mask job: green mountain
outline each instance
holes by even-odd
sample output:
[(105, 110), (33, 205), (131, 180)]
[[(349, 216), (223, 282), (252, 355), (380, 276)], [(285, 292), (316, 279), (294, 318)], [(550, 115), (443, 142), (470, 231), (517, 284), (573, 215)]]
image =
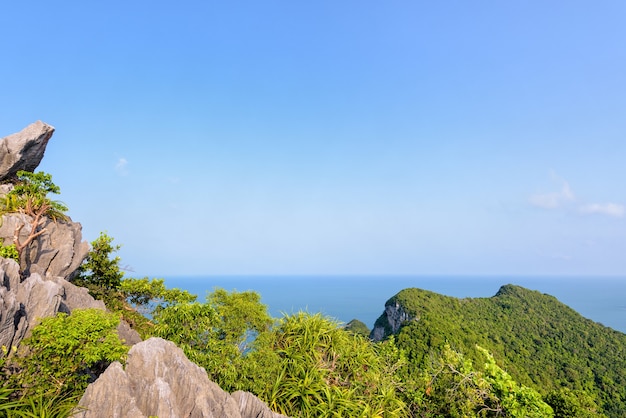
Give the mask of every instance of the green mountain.
[(585, 318), (552, 296), (513, 285), (504, 285), (494, 297), (458, 299), (415, 288), (404, 289), (387, 301), (385, 313), (379, 317), (371, 334), (373, 339), (380, 340), (394, 333), (398, 347), (406, 351), (411, 361), (419, 368), (427, 363), (429, 354), (447, 344), (474, 361), (480, 361), (475, 348), (477, 344), (491, 352), (496, 360), (515, 380), (544, 394), (563, 388), (582, 391), (594, 397), (607, 415), (620, 418), (626, 410), (626, 335)]

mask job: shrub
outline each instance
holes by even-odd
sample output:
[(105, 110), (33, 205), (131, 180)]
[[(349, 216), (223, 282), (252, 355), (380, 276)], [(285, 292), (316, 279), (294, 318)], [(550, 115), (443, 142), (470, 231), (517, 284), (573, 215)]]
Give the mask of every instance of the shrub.
[(28, 349), (28, 356), (16, 359), (20, 372), (10, 377), (14, 385), (21, 388), (23, 396), (43, 395), (48, 396), (52, 394), (64, 396), (82, 392), (90, 380), (99, 375), (111, 362), (123, 359), (128, 349), (119, 339), (116, 329), (120, 319), (115, 315), (98, 309), (75, 309), (70, 316), (61, 312), (54, 317), (45, 318), (33, 330), (31, 336), (22, 342)]

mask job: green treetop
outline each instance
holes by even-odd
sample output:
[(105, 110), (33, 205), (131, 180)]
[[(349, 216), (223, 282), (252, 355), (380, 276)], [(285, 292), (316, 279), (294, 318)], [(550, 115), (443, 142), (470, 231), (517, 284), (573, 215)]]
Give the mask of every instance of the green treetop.
[(90, 284), (99, 286), (106, 289), (118, 289), (124, 275), (119, 266), (120, 258), (119, 256), (112, 257), (112, 254), (118, 251), (122, 247), (119, 245), (112, 245), (113, 239), (105, 233), (101, 232), (98, 238), (91, 243), (92, 248), (84, 262), (80, 267), (80, 283), (86, 285)]

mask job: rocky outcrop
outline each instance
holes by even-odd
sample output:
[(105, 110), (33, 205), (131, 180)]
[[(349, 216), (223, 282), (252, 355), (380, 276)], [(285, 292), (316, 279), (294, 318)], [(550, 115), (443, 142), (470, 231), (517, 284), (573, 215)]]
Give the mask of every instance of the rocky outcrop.
[(19, 132), (0, 139), (0, 183), (15, 177), (17, 172), (22, 170), (33, 172), (41, 161), (43, 157), (48, 142), (54, 131), (55, 128), (40, 121), (36, 121)]
[(385, 311), (376, 321), (373, 329), (370, 334), (370, 338), (375, 341), (380, 341), (391, 335), (397, 333), (402, 325), (409, 321), (417, 319), (416, 317), (408, 313), (399, 302), (392, 298), (385, 304)]
[[(69, 280), (77, 270), (89, 251), (89, 246), (87, 242), (82, 242), (82, 228), (80, 224), (68, 221), (46, 219), (40, 227), (46, 230), (45, 234), (41, 235), (24, 251), (22, 265), (26, 267), (23, 273), (27, 276), (33, 273), (38, 274), (44, 278), (60, 277)], [(0, 198), (12, 189), (11, 181), (15, 178), (17, 171), (22, 170), (32, 172), (37, 168), (43, 157), (48, 142), (54, 132), (54, 127), (38, 121), (19, 132), (0, 139), (0, 184)], [(23, 243), (31, 232), (31, 217), (21, 213), (12, 213), (3, 215), (0, 225), (0, 243), (7, 245), (13, 243), (16, 230), (21, 225), (20, 239)]]
[(22, 339), (28, 336), (33, 327), (43, 318), (56, 315), (57, 312), (64, 312), (68, 313), (77, 308), (90, 308), (105, 309), (103, 302), (94, 300), (88, 293), (86, 289), (78, 287), (60, 278), (45, 281), (39, 274), (35, 273), (23, 280), (20, 273), (18, 264), (12, 260), (0, 258), (0, 344), (9, 347), (19, 345)]
[[(82, 241), (82, 226), (70, 220), (66, 221), (46, 219), (42, 227), (46, 231), (34, 240), (24, 252), (22, 261), (25, 268), (25, 275), (36, 273), (45, 278), (62, 278), (69, 281), (76, 272), (78, 268), (89, 252), (89, 243)], [(20, 234), (20, 238), (23, 242), (31, 231), (31, 218), (24, 214), (13, 213), (3, 215), (0, 226), (0, 241), (6, 245), (12, 244), (15, 231), (20, 224), (25, 225)]]
[(89, 385), (79, 404), (78, 418), (123, 417), (131, 417), (138, 418), (156, 416), (160, 418), (177, 417), (199, 418), (203, 417), (246, 418), (258, 417), (277, 418), (282, 416), (272, 412), (257, 397), (240, 391), (232, 396), (209, 380), (205, 370), (188, 360), (181, 349), (177, 347), (171, 342), (158, 338), (152, 338), (133, 346), (129, 352), (125, 368), (118, 362), (112, 363), (102, 375), (93, 383)]

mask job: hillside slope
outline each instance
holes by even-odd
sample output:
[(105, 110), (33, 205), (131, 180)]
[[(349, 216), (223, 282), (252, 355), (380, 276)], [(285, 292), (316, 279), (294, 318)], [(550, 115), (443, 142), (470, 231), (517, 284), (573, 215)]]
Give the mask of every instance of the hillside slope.
[(423, 365), (429, 353), (446, 343), (471, 357), (476, 344), (488, 349), (496, 359), (517, 381), (536, 388), (543, 393), (562, 387), (585, 391), (595, 396), (609, 416), (621, 416), (626, 409), (626, 335), (585, 318), (552, 296), (513, 285), (504, 285), (494, 297), (458, 299), (415, 288), (405, 289), (387, 301), (385, 313), (377, 320), (371, 337), (379, 340), (394, 333), (399, 346), (407, 351), (412, 361)]

